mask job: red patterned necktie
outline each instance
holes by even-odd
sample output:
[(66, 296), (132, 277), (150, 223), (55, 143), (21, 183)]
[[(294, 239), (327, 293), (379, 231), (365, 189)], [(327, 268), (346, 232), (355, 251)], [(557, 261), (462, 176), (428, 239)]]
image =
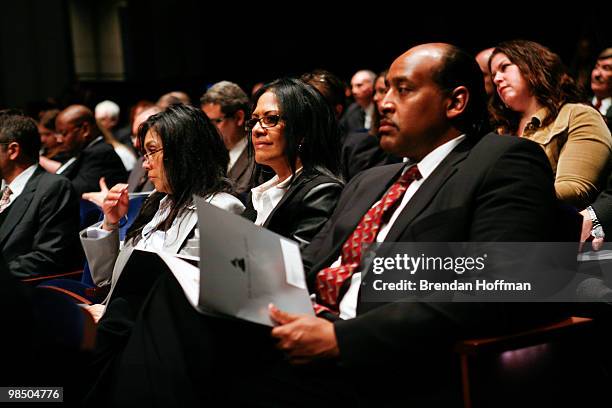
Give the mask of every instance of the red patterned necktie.
[(0, 199), (0, 213), (4, 211), (8, 206), (10, 201), (10, 196), (12, 192), (8, 186), (6, 186)]
[(352, 276), (353, 272), (358, 268), (361, 261), (364, 244), (371, 244), (375, 239), (379, 231), (383, 218), (391, 207), (399, 201), (413, 180), (417, 180), (422, 177), (416, 165), (413, 165), (394, 183), (380, 201), (367, 212), (342, 247), (341, 256), (341, 265), (336, 267), (330, 267), (323, 269), (317, 273), (316, 280), (317, 302), (314, 306), (316, 314), (325, 311), (339, 313), (338, 297), (340, 289), (345, 281)]

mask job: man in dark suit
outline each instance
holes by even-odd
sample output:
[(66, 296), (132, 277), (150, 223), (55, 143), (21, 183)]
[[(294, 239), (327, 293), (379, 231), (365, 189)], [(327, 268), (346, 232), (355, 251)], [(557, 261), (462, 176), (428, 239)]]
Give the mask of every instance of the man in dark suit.
[[(146, 398), (189, 403), (207, 398), (266, 406), (412, 406), (433, 406), (460, 402), (459, 368), (452, 347), (459, 339), (480, 335), (491, 335), (529, 325), (543, 318), (540, 307), (521, 308), (499, 303), (363, 302), (361, 294), (360, 244), (379, 242), (494, 242), (551, 240), (556, 204), (552, 173), (546, 157), (537, 145), (522, 139), (486, 134), (481, 130), (487, 122), (486, 99), (481, 73), (473, 57), (449, 44), (425, 44), (411, 49), (392, 63), (388, 76), (390, 88), (383, 101), (383, 116), (380, 129), (382, 147), (388, 152), (411, 159), (409, 167), (399, 164), (373, 168), (360, 173), (348, 184), (332, 217), (302, 254), (309, 287), (316, 298), (318, 316), (290, 314), (270, 306), (270, 317), (279, 324), (270, 332), (280, 353), (275, 355), (266, 328), (200, 316), (183, 297), (181, 287), (171, 278), (161, 278), (151, 293), (118, 364), (113, 395), (115, 402)], [(147, 355), (146, 349), (166, 351)]]
[(598, 109), (605, 119), (609, 128), (612, 130), (612, 48), (608, 48), (601, 52), (597, 59), (596, 64), (591, 73), (591, 89), (594, 95), (592, 102), (593, 106)]
[(227, 81), (221, 81), (210, 87), (200, 100), (202, 110), (217, 127), (230, 154), (230, 161), (228, 167), (228, 177), (234, 181), (236, 192), (244, 198), (250, 190), (250, 184), (255, 164), (253, 158), (249, 158), (247, 144), (246, 132), (244, 128), (245, 118), (248, 111), (249, 98), (246, 94), (237, 84)]
[(347, 135), (357, 131), (369, 130), (371, 126), (372, 115), (375, 108), (373, 102), (375, 73), (369, 70), (360, 70), (354, 74), (351, 80), (351, 93), (356, 101), (348, 107), (340, 120), (340, 124)]
[(59, 135), (58, 140), (72, 157), (56, 170), (56, 174), (61, 174), (70, 180), (79, 198), (84, 193), (99, 190), (99, 179), (104, 176), (108, 186), (127, 181), (127, 174), (121, 160), (114, 150), (112, 146), (106, 143), (98, 128), (93, 114), (90, 109), (82, 105), (72, 105), (61, 111), (56, 120), (56, 129)]
[(78, 200), (69, 181), (63, 177), (47, 173), (37, 165), (40, 140), (35, 122), (25, 116), (14, 114), (0, 116), (0, 176), (3, 182), (0, 203), (0, 250), (12, 274), (21, 278), (32, 277), (37, 275), (65, 272), (78, 268), (82, 263), (82, 254), (78, 237), (79, 215)]

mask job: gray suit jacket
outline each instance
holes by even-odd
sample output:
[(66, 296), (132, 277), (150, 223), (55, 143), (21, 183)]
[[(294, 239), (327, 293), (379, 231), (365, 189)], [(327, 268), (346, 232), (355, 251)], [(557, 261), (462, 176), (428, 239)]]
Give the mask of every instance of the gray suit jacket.
[(235, 190), (237, 194), (244, 194), (249, 192), (251, 187), (250, 183), (255, 166), (254, 159), (248, 157), (248, 150), (246, 147), (228, 173), (228, 177), (235, 182)]
[[(135, 248), (131, 240), (126, 242), (120, 250), (118, 231), (97, 233), (93, 227), (99, 227), (101, 222), (85, 230), (80, 234), (83, 247), (87, 258), (94, 283), (99, 286), (112, 285), (107, 300), (111, 297), (113, 289), (132, 253)], [(199, 232), (197, 228), (197, 214), (195, 206), (190, 206), (166, 233), (167, 238), (164, 242), (164, 252), (195, 256), (199, 256)], [(232, 195), (225, 193), (219, 193), (207, 199), (210, 204), (234, 213), (239, 214), (245, 209), (242, 203)], [(194, 235), (190, 237), (193, 231)]]

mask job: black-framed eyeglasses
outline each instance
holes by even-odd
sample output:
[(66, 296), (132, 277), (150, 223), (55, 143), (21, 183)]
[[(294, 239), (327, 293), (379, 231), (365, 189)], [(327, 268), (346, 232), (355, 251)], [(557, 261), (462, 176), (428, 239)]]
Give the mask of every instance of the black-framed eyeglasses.
[(245, 130), (250, 133), (258, 122), (263, 129), (268, 128), (275, 127), (279, 122), (282, 116), (278, 115), (267, 115), (260, 118), (251, 118), (245, 122)]
[(149, 152), (145, 152), (143, 155), (143, 160), (146, 162), (148, 162), (152, 160), (153, 155), (154, 155), (159, 152), (163, 151), (163, 148), (157, 150)]

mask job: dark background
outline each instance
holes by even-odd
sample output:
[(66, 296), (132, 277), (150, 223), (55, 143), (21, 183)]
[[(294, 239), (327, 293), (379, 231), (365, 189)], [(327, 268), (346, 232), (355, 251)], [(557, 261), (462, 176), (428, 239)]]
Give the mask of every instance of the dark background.
[[(578, 63), (592, 64), (597, 53), (611, 45), (610, 11), (579, 10), (575, 5), (565, 11), (507, 2), (498, 4), (499, 9), (483, 5), (476, 9), (466, 3), (466, 7), (448, 11), (442, 2), (421, 10), (408, 3), (378, 3), (369, 8), (357, 4), (315, 3), (252, 3), (247, 9), (242, 3), (223, 1), (213, 6), (208, 2), (199, 1), (125, 0), (119, 10), (125, 81), (76, 81), (72, 50), (68, 0), (24, 0), (3, 3), (0, 17), (0, 106), (34, 109), (48, 97), (54, 97), (60, 105), (81, 101), (91, 106), (106, 98), (114, 100), (124, 108), (143, 98), (155, 100), (163, 93), (173, 90), (185, 90), (195, 102), (211, 83), (224, 79), (238, 82), (248, 93), (254, 83), (286, 75), (297, 75), (315, 68), (325, 68), (348, 80), (357, 69), (368, 68), (378, 72), (388, 66), (393, 59), (412, 46), (421, 42), (442, 41), (458, 45), (473, 53), (507, 39), (522, 38), (538, 41), (559, 54), (570, 68), (575, 69)], [(584, 56), (577, 59), (577, 48), (582, 41)]]

